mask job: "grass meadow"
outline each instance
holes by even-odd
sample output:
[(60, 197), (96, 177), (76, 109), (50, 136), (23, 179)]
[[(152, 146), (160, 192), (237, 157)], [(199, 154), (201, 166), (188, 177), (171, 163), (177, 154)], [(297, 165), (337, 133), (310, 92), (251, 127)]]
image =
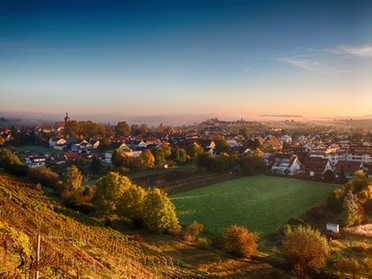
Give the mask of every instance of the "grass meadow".
[(178, 217), (182, 225), (187, 225), (195, 220), (203, 224), (204, 230), (213, 233), (221, 233), (225, 227), (235, 224), (246, 227), (249, 231), (257, 233), (261, 240), (278, 229), (292, 217), (296, 217), (300, 216), (312, 207), (317, 206), (325, 202), (329, 192), (337, 186), (318, 182), (298, 180), (287, 178), (264, 176), (253, 176), (240, 178), (173, 195), (171, 197), (172, 202), (175, 204)]

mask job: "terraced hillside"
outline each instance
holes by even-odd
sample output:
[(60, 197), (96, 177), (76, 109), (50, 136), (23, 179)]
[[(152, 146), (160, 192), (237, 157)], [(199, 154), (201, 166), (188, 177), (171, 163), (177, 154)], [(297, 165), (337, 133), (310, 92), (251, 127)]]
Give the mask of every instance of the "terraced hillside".
[[(1, 260), (0, 269), (0, 278), (30, 278), (36, 270), (40, 269), (40, 278), (182, 278), (193, 277), (193, 274), (174, 265), (172, 258), (158, 252), (157, 248), (142, 242), (135, 241), (133, 236), (129, 236), (105, 227), (89, 218), (68, 210), (44, 196), (40, 190), (35, 190), (35, 184), (20, 182), (14, 179), (0, 175), (0, 240), (1, 244), (0, 249)], [(41, 255), (38, 268), (36, 264), (36, 242), (37, 234), (41, 234)]]

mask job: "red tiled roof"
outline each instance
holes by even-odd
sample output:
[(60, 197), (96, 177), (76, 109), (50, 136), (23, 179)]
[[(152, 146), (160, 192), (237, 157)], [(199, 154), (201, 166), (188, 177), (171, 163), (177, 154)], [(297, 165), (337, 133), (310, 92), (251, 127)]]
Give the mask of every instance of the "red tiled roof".
[(337, 172), (341, 171), (342, 167), (344, 168), (344, 172), (347, 173), (353, 173), (361, 169), (362, 164), (361, 162), (353, 161), (349, 161), (339, 160), (335, 168), (336, 173)]
[(65, 155), (65, 157), (69, 160), (73, 160), (81, 156), (76, 152), (67, 152)]

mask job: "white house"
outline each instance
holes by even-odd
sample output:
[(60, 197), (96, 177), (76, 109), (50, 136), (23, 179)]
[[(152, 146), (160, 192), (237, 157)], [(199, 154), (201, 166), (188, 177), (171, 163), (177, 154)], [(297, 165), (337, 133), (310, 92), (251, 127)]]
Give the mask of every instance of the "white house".
[(273, 173), (284, 174), (295, 175), (301, 168), (301, 164), (299, 160), (297, 155), (285, 154), (276, 154), (273, 159), (272, 167), (271, 168)]
[(45, 166), (46, 162), (46, 158), (41, 156), (31, 156), (27, 158), (26, 158), (25, 162), (27, 166), (31, 168), (35, 168)]

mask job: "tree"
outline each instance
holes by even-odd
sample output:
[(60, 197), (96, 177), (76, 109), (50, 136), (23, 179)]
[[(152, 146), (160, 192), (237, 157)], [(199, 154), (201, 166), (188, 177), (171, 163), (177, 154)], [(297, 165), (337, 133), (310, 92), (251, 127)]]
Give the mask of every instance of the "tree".
[(208, 152), (204, 152), (204, 153), (200, 155), (197, 159), (197, 165), (199, 168), (203, 168), (210, 169), (210, 167), (214, 160), (214, 155)]
[(93, 156), (93, 157), (89, 165), (89, 168), (92, 173), (97, 174), (103, 169), (103, 166), (100, 160), (97, 156)]
[(293, 229), (291, 228), (287, 231), (282, 244), (282, 253), (287, 262), (291, 265), (294, 271), (300, 274), (303, 274), (309, 271), (317, 271), (326, 264), (330, 250), (326, 238), (321, 235), (320, 232), (309, 227), (299, 226)]
[(201, 146), (195, 143), (193, 143), (186, 146), (186, 152), (189, 157), (191, 160), (195, 160), (199, 155), (203, 154), (204, 150)]
[(342, 164), (341, 168), (338, 178), (340, 184), (345, 184), (347, 180), (345, 173), (344, 167)]
[(80, 205), (83, 201), (82, 193), (84, 189), (83, 188), (81, 184), (82, 184), (82, 176), (80, 172), (76, 166), (72, 165), (65, 175), (62, 187), (62, 190), (61, 197), (64, 202), (71, 205)]
[(141, 222), (142, 210), (143, 206), (143, 202), (145, 195), (145, 190), (141, 187), (134, 184), (130, 184), (128, 188), (123, 192), (123, 194), (118, 202), (117, 209), (119, 217), (123, 217), (135, 222)]
[(140, 155), (139, 162), (140, 160), (140, 169), (150, 169), (154, 168), (155, 164), (155, 158), (151, 151), (149, 150), (144, 150)]
[(66, 137), (73, 138), (75, 138), (79, 136), (81, 132), (81, 130), (80, 123), (75, 120), (71, 120), (66, 123), (63, 131)]
[(35, 168), (30, 168), (27, 175), (31, 181), (35, 182), (36, 183), (40, 183), (44, 186), (52, 188), (56, 186), (58, 179), (58, 174), (55, 173), (51, 171), (49, 167), (41, 166), (43, 167)]
[(1, 135), (0, 138), (0, 146), (2, 146), (3, 145), (5, 141), (3, 137)]
[(1, 147), (0, 152), (0, 167), (2, 167), (7, 171), (10, 173), (17, 175), (23, 176), (27, 175), (28, 168), (21, 161), (18, 157), (9, 150)]
[(186, 227), (184, 239), (188, 239), (191, 242), (195, 241), (198, 236), (203, 230), (203, 225), (197, 222), (198, 221), (193, 221), (190, 225)]
[(119, 203), (122, 198), (124, 192), (129, 188), (131, 184), (130, 180), (126, 177), (114, 172), (111, 172), (106, 175), (102, 177), (97, 181), (96, 186), (96, 192), (93, 201), (95, 205), (98, 212), (104, 214), (111, 214), (116, 213), (117, 207)]
[(155, 159), (155, 167), (160, 167), (164, 166), (165, 162), (165, 154), (162, 148), (158, 147), (152, 150), (153, 155)]
[(332, 170), (328, 170), (324, 173), (323, 177), (324, 181), (330, 183), (334, 183), (335, 181), (335, 175), (333, 171)]
[(118, 122), (115, 128), (115, 135), (119, 137), (125, 136), (129, 136), (130, 134), (130, 128), (127, 122), (125, 121), (120, 121), (122, 122)]
[(214, 139), (215, 144), (215, 148), (218, 153), (224, 152), (228, 152), (231, 148), (229, 144), (227, 142), (225, 138)]
[(258, 246), (257, 242), (258, 238), (256, 234), (250, 233), (248, 231), (245, 227), (238, 226), (234, 225), (224, 229), (223, 237), (223, 241), (224, 251), (240, 258), (249, 258), (257, 252), (257, 248)]
[(146, 229), (152, 232), (161, 233), (172, 233), (179, 228), (178, 220), (175, 211), (175, 207), (168, 197), (166, 193), (157, 188), (147, 190), (144, 200), (143, 207), (142, 218)]
[(264, 153), (260, 150), (262, 149), (256, 148), (253, 152), (252, 156), (258, 158), (262, 158), (263, 154)]
[(104, 139), (100, 139), (100, 142), (98, 148), (99, 149), (104, 151), (110, 149), (111, 143), (109, 139), (107, 138), (102, 138)]
[(169, 159), (169, 158), (171, 154), (171, 150), (168, 143), (164, 143), (160, 145), (160, 147), (162, 150), (165, 156), (165, 159)]
[(186, 150), (177, 146), (176, 147), (172, 149), (170, 159), (177, 163), (182, 163), (186, 162), (187, 157)]
[(112, 164), (116, 167), (120, 167), (123, 166), (124, 158), (121, 152), (117, 149), (115, 149), (112, 154), (112, 156), (111, 160)]
[(343, 222), (346, 227), (352, 226), (356, 221), (358, 217), (358, 207), (354, 200), (354, 199), (353, 195), (351, 191), (348, 191), (344, 199), (343, 206)]

